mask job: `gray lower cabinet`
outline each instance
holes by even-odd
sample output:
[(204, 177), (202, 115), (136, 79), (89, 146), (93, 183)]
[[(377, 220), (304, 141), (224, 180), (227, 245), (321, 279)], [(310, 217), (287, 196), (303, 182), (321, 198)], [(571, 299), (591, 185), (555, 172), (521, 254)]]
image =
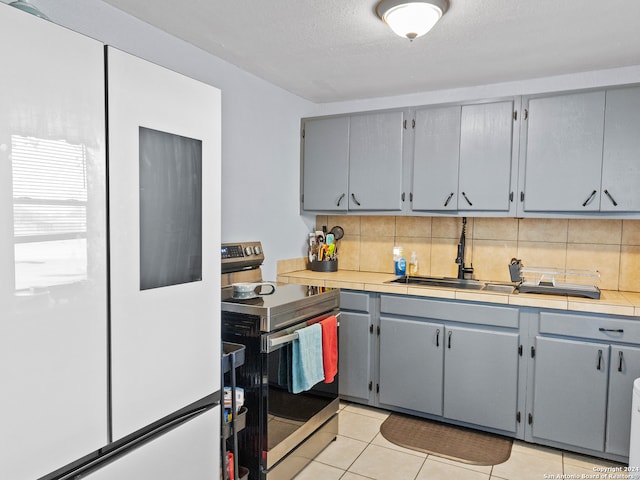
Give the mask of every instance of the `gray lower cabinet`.
[(633, 390), (633, 383), (636, 378), (640, 378), (640, 348), (623, 346), (612, 346), (611, 351), (608, 397), (606, 439), (606, 452), (618, 455), (627, 456), (629, 452), (630, 442), (630, 432)]
[(436, 415), (442, 415), (443, 407), (443, 390), (444, 356), (443, 340), (445, 329), (444, 325), (421, 320), (401, 319), (380, 316), (380, 344), (379, 403)]
[(447, 418), (515, 433), (517, 428), (518, 359), (519, 333), (491, 330), (485, 330), (456, 326), (448, 326), (446, 330), (444, 364), (444, 416)]
[(532, 360), (534, 370), (532, 404), (529, 410), (531, 417), (531, 440), (556, 446), (585, 448), (585, 453), (599, 454), (619, 460), (629, 456), (632, 393), (634, 380), (640, 377), (640, 323), (637, 318), (575, 313), (560, 313), (544, 311), (539, 314), (539, 331), (535, 338), (535, 354)]
[(546, 439), (602, 452), (604, 448), (609, 354), (609, 346), (605, 344), (538, 336), (536, 338), (534, 392), (532, 420), (532, 434), (534, 438)]
[(374, 370), (373, 372), (375, 336), (373, 312), (375, 307), (373, 295), (367, 293), (342, 290), (340, 296), (341, 309), (339, 333), (339, 394), (343, 398), (368, 404), (373, 402)]
[(384, 407), (404, 409), (506, 432), (516, 433), (519, 384), (519, 326), (517, 309), (506, 307), (393, 295), (381, 295), (380, 304), (379, 365), (379, 404)]

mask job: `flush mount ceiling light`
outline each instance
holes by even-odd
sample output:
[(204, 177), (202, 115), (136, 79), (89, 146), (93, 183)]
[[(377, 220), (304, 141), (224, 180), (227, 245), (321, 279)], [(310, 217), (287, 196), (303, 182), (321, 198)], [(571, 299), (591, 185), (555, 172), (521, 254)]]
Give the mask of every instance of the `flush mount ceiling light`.
[(424, 0), (420, 1), (402, 0), (381, 0), (376, 7), (376, 12), (381, 19), (398, 35), (412, 40), (425, 34), (433, 27), (447, 10), (449, 5), (449, 0)]
[(32, 4), (25, 0), (12, 1), (9, 5), (41, 18), (46, 20), (50, 19), (44, 14), (36, 7)]

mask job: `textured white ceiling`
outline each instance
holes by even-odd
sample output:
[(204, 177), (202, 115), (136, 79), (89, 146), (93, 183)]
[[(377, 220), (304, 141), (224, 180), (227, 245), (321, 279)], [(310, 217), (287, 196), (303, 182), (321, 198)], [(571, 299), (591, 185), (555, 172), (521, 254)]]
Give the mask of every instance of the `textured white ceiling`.
[(633, 65), (640, 65), (640, 0), (450, 0), (450, 9), (430, 33), (412, 42), (397, 36), (375, 15), (376, 0), (193, 0), (187, 2), (175, 0), (103, 0), (116, 7), (291, 92), (315, 102), (326, 102), (404, 94), (449, 88), (478, 85)]

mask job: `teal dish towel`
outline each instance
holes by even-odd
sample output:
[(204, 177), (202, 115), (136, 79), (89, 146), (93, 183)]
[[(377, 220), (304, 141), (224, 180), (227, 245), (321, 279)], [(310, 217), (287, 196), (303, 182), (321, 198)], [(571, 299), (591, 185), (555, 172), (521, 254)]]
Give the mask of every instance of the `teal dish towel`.
[(292, 393), (296, 394), (310, 389), (319, 382), (324, 380), (323, 358), (322, 347), (322, 326), (317, 322), (316, 324), (297, 330), (298, 338), (293, 341), (292, 346)]

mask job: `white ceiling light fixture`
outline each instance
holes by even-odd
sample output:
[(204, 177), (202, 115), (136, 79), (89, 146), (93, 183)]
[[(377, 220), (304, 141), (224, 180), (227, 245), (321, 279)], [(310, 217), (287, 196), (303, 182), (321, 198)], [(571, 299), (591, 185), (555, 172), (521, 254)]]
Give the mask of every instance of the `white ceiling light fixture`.
[(17, 0), (9, 3), (9, 5), (46, 20), (50, 19), (35, 6), (26, 0)]
[(376, 12), (381, 19), (398, 35), (409, 39), (410, 41), (425, 34), (432, 29), (449, 7), (449, 0), (381, 0), (376, 7)]

